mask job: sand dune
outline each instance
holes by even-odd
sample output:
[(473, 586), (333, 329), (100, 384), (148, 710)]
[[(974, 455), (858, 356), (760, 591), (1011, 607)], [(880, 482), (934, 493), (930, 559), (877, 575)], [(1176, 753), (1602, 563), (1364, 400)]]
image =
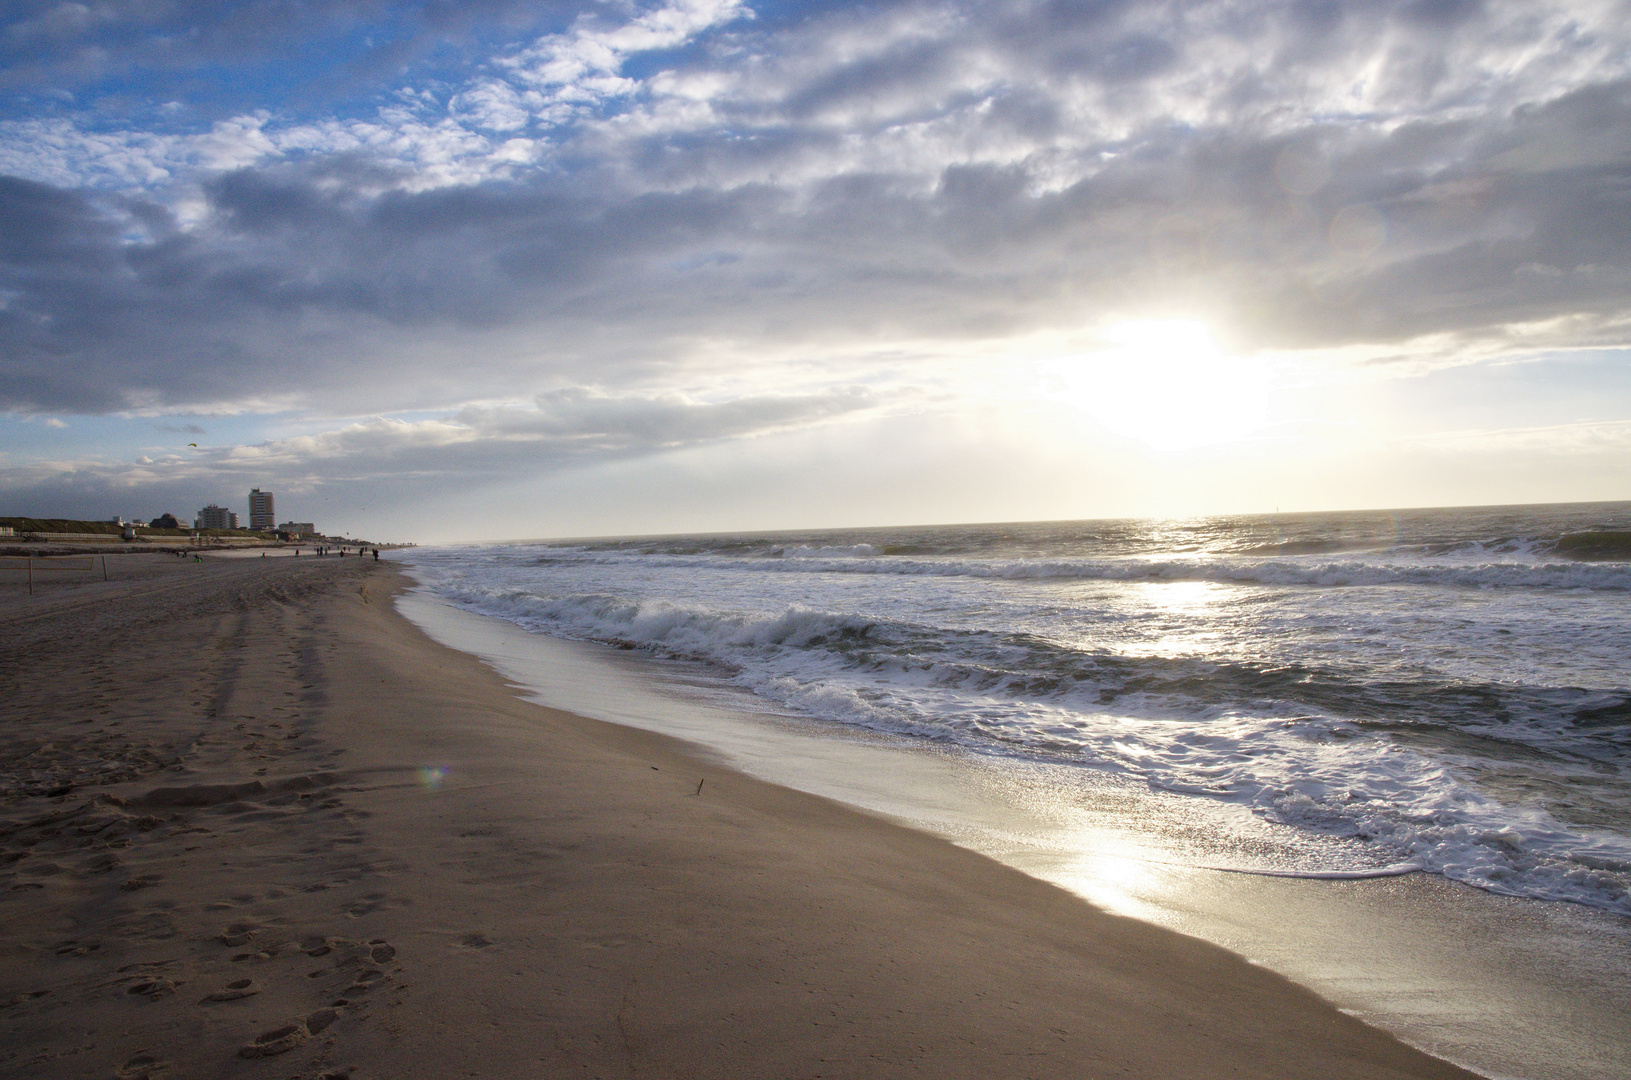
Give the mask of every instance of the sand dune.
[(137, 554), (110, 559), (112, 580), (55, 583), (32, 598), (0, 582), (0, 861), (0, 1073), (33, 1077), (1031, 1077), (1466, 1077), (1221, 949), (1097, 911), (1068, 894), (933, 838), (716, 767), (672, 740), (522, 703), (479, 662), (431, 643), (390, 607), (402, 579), (391, 567), (356, 558), (191, 563)]

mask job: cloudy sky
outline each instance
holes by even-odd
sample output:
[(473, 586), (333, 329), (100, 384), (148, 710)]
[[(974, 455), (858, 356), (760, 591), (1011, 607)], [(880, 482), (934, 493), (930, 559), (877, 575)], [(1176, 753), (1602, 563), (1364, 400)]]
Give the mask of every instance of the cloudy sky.
[(759, 0), (251, 0), (0, 1), (0, 514), (138, 518), (220, 502), (245, 514), (249, 486), (276, 491), (280, 516), (383, 539), (451, 539), (1631, 498), (1631, 3), (1474, 0), (763, 2)]

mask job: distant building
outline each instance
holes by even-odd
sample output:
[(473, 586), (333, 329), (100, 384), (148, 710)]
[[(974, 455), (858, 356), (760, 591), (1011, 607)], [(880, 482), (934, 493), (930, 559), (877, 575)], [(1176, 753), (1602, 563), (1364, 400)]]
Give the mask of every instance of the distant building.
[(274, 495), (269, 492), (262, 492), (258, 487), (249, 492), (249, 528), (258, 531), (274, 531), (275, 525)]
[(195, 527), (202, 529), (239, 529), (239, 520), (237, 514), (225, 508), (212, 504), (200, 510), (195, 521)]
[(151, 527), (156, 528), (187, 528), (173, 513), (165, 513), (152, 518)]
[(317, 531), (314, 524), (310, 522), (288, 522), (277, 525), (276, 531), (296, 536), (308, 536), (315, 535)]

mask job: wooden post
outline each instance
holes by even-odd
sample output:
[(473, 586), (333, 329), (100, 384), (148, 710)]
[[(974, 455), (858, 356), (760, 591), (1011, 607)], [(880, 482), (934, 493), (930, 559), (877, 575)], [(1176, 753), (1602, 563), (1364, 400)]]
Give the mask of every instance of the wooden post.
[(109, 580), (108, 576), (105, 553), (101, 558), (105, 582)]
[(32, 565), (32, 558), (30, 557), (27, 562), (28, 572), (28, 591), (31, 596), (33, 593), (32, 586), (33, 582)]

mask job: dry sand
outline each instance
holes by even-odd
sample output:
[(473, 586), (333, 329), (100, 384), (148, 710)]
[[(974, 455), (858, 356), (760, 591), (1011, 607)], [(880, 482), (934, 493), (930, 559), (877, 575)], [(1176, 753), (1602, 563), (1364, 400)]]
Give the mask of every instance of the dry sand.
[(1469, 1077), (1341, 1013), (1295, 985), (1208, 944), (1097, 911), (1068, 893), (934, 838), (709, 764), (676, 741), (527, 704), (476, 659), (435, 645), (391, 608), (403, 578), (388, 565), (352, 558), (188, 562), (136, 554), (111, 560), (113, 581), (64, 580), (28, 598), (15, 580), (0, 583), (0, 1074), (33, 1077), (747, 1077)]

